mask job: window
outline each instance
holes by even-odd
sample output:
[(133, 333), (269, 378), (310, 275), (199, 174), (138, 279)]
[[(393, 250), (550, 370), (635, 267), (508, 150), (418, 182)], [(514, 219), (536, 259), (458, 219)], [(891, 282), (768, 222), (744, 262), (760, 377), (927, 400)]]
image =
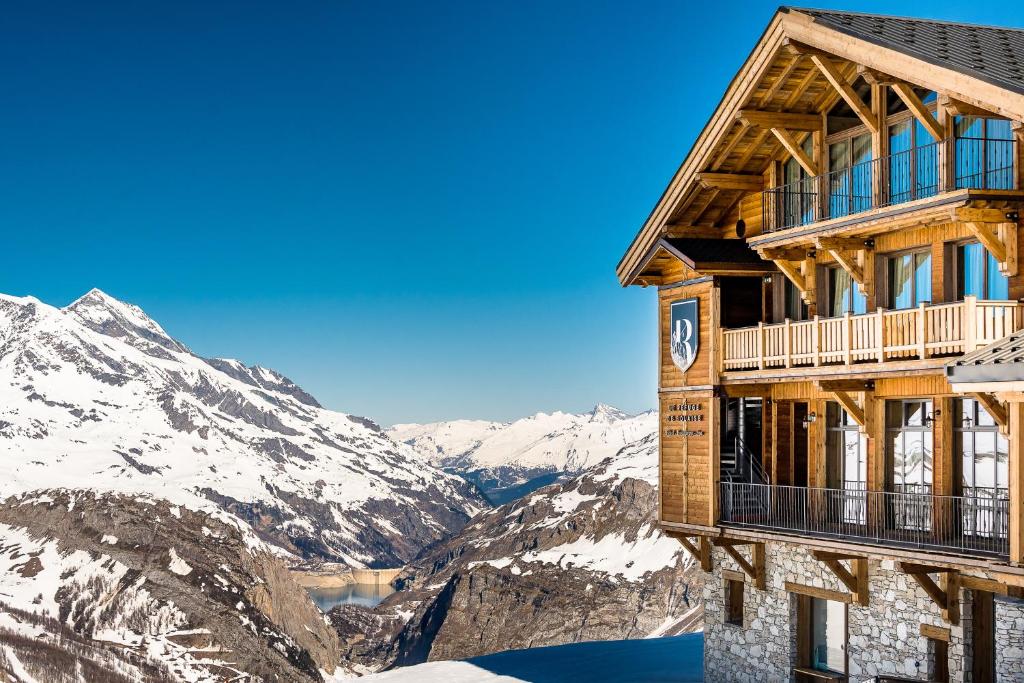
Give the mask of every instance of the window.
[(865, 313), (867, 306), (865, 297), (860, 291), (856, 283), (847, 271), (837, 266), (827, 268), (828, 286), (828, 315), (832, 317), (839, 317), (848, 312), (854, 314)]
[(886, 408), (887, 449), (890, 462), (890, 485), (892, 491), (900, 493), (931, 493), (933, 466), (932, 403), (928, 400), (887, 401)]
[(954, 431), (955, 451), (962, 453), (962, 484), (965, 494), (976, 489), (999, 490), (1004, 493), (1003, 497), (1008, 496), (1008, 481), (1009, 445), (1007, 439), (999, 432), (999, 428), (992, 417), (978, 401), (970, 399), (961, 399), (954, 402), (955, 409), (953, 427)]
[(973, 296), (979, 299), (1009, 299), (1008, 278), (1000, 272), (998, 262), (980, 243), (972, 242), (956, 246), (957, 290), (957, 297), (960, 301), (966, 296)]
[(817, 670), (834, 672), (842, 674), (846, 674), (847, 609), (845, 603), (810, 597), (810, 639), (811, 667)]
[(826, 407), (826, 473), (827, 487), (844, 491), (838, 497), (835, 511), (844, 522), (852, 524), (864, 524), (866, 520), (866, 503), (867, 449), (866, 436), (862, 434), (859, 426), (839, 404), (830, 401)]
[(948, 641), (932, 638), (927, 638), (928, 672), (930, 680), (936, 683), (948, 683)]
[[(807, 173), (795, 158), (790, 157), (783, 165), (783, 226), (803, 225), (815, 221), (815, 207), (817, 200), (814, 180)], [(809, 134), (802, 145), (803, 151), (811, 157), (813, 154), (813, 138)]]
[(743, 616), (744, 606), (744, 580), (726, 579), (725, 585), (726, 597), (726, 611), (725, 618), (727, 624), (739, 626), (743, 626), (744, 620)]
[(923, 251), (895, 255), (888, 258), (888, 290), (889, 308), (894, 309), (912, 308), (922, 303), (931, 302), (931, 256), (929, 251)]
[(784, 281), (784, 317), (794, 321), (806, 320), (808, 316), (808, 310), (806, 305), (803, 300), (800, 290), (787, 277)]
[(957, 188), (1014, 189), (1014, 143), (1009, 120), (962, 116), (957, 116), (954, 123), (955, 133), (955, 182)]
[(939, 143), (934, 139), (923, 125), (914, 118), (910, 118), (889, 126), (889, 183), (890, 203), (894, 204), (934, 196), (939, 190), (938, 158)]
[(872, 154), (870, 134), (863, 134), (834, 142), (829, 145), (829, 170), (828, 179), (829, 201), (829, 217), (840, 217), (870, 209), (872, 205)]

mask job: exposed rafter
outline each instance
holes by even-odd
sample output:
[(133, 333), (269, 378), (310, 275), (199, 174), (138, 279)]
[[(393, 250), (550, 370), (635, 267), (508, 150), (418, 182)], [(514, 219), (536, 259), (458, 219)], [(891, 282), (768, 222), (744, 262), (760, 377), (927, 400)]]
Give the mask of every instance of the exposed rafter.
[(869, 107), (845, 80), (831, 59), (823, 55), (817, 54), (812, 54), (810, 59), (843, 99), (851, 108), (872, 133), (877, 133), (879, 129), (878, 119)]
[(696, 174), (697, 180), (704, 186), (710, 188), (718, 188), (724, 190), (740, 190), (746, 192), (760, 192), (764, 187), (764, 179), (762, 175), (748, 174), (704, 172)]
[(995, 395), (990, 393), (979, 393), (969, 394), (974, 398), (984, 407), (986, 411), (994, 420), (1003, 434), (1008, 435), (1009, 431), (1009, 414), (1005, 405), (997, 399)]
[(804, 114), (785, 112), (778, 112), (748, 109), (739, 111), (739, 119), (747, 122), (748, 124), (762, 128), (779, 128), (798, 131), (820, 131), (823, 127), (822, 116), (815, 114)]
[[(813, 551), (813, 556), (831, 570), (853, 595), (854, 601), (863, 606), (868, 606), (869, 602), (868, 567), (867, 559), (863, 557), (823, 551)], [(846, 559), (852, 564), (850, 569), (841, 563)]]
[[(942, 611), (943, 616), (951, 625), (959, 624), (959, 573), (949, 568), (914, 564), (900, 561), (899, 565), (901, 570), (911, 576)], [(939, 573), (944, 575), (944, 587), (940, 587), (931, 577), (930, 573)]]
[(735, 149), (746, 136), (747, 132), (752, 128), (744, 121), (741, 120), (736, 122), (737, 130), (733, 135), (731, 140), (726, 144), (710, 166), (712, 171), (717, 171), (723, 166)]
[(790, 155), (791, 155), (810, 176), (815, 176), (819, 175), (819, 170), (815, 161), (810, 158), (797, 141), (789, 130), (772, 126), (771, 131)]
[(969, 104), (944, 94), (938, 94), (938, 105), (944, 108), (951, 114), (955, 116), (978, 116), (992, 118), (1002, 118), (999, 115), (971, 104)]
[[(754, 582), (756, 587), (760, 590), (766, 590), (765, 553), (764, 542), (737, 541), (730, 539), (714, 539), (713, 544), (722, 548)], [(751, 545), (751, 561), (748, 561), (736, 548), (740, 545)]]
[(794, 70), (800, 66), (802, 59), (802, 55), (796, 55), (783, 70), (771, 86), (760, 99), (760, 106), (765, 107), (769, 105), (778, 93), (789, 81), (789, 79)]
[(896, 82), (891, 85), (892, 90), (897, 94), (914, 116), (926, 129), (936, 141), (943, 140), (946, 135), (943, 125), (935, 118), (914, 91), (911, 85), (903, 82)]

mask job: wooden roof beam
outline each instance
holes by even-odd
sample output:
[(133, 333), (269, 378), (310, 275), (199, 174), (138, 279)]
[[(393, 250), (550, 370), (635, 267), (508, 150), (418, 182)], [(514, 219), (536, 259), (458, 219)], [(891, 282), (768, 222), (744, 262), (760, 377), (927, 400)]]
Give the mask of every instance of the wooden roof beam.
[(954, 116), (976, 116), (994, 118), (1006, 118), (998, 114), (954, 98), (948, 95), (942, 94), (938, 94), (938, 105), (944, 108)]
[(717, 171), (724, 165), (728, 158), (739, 144), (746, 136), (747, 132), (752, 128), (744, 121), (737, 121), (738, 130), (733, 135), (730, 141), (724, 147), (712, 163), (710, 167), (712, 171)]
[(874, 380), (839, 379), (833, 380), (819, 380), (815, 382), (816, 386), (820, 391), (831, 392), (839, 391), (846, 392), (873, 392), (875, 388)]
[(812, 54), (810, 59), (833, 87), (852, 109), (872, 134), (879, 132), (879, 121), (871, 109), (860, 97), (843, 77), (831, 59), (821, 54)]
[(667, 531), (667, 535), (677, 540), (700, 565), (702, 570), (706, 572), (712, 571), (711, 543), (709, 539), (705, 536), (698, 536), (695, 544), (690, 538), (684, 535)]
[(927, 108), (908, 83), (898, 82), (891, 85), (892, 90), (897, 94), (914, 116), (926, 129), (936, 141), (941, 141), (947, 136), (943, 127)]
[[(825, 553), (813, 550), (814, 557), (828, 567), (853, 595), (856, 602), (863, 606), (867, 606), (869, 597), (868, 576), (868, 568), (867, 559), (863, 557), (850, 557), (842, 558), (830, 553)], [(841, 559), (850, 559), (852, 571), (841, 563)]]
[(794, 70), (799, 67), (802, 61), (802, 55), (796, 55), (779, 75), (771, 86), (760, 99), (760, 106), (764, 107), (769, 105), (778, 93), (788, 81)]
[(978, 392), (969, 394), (971, 396), (981, 404), (997, 424), (1001, 433), (1005, 435), (1009, 435), (1009, 414), (1007, 409), (1002, 402), (998, 400), (994, 394)]
[[(924, 591), (939, 607), (942, 611), (943, 618), (953, 625), (959, 624), (959, 573), (949, 568), (928, 566), (904, 562), (899, 562), (900, 569), (912, 577), (921, 587)], [(929, 574), (934, 572), (944, 574), (944, 588), (935, 583)]]
[(764, 543), (757, 542), (750, 544), (752, 548), (752, 561), (749, 561), (741, 555), (734, 544), (722, 545), (721, 547), (754, 582), (756, 587), (760, 590), (766, 590), (765, 551)]
[(821, 131), (823, 127), (822, 117), (817, 114), (805, 114), (786, 112), (776, 112), (760, 110), (746, 109), (740, 111), (738, 115), (739, 119), (745, 121), (750, 125), (762, 128), (779, 128), (800, 131)]
[[(817, 165), (803, 149), (793, 136), (789, 130), (772, 126), (771, 131), (790, 155), (791, 155), (810, 176), (815, 176), (820, 175), (819, 170)], [(818, 118), (820, 124), (820, 117), (815, 117)]]
[(764, 188), (764, 179), (762, 175), (730, 173), (722, 173), (707, 172), (695, 174), (697, 179), (704, 187), (726, 190), (737, 190), (747, 192), (761, 192)]

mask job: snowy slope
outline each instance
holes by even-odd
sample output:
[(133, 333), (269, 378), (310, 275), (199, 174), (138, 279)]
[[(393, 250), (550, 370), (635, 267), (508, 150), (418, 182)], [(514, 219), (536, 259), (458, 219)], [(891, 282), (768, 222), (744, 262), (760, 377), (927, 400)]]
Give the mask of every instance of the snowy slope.
[(657, 524), (658, 441), (652, 434), (571, 479), (539, 489), (530, 495), (478, 515), (455, 537), (428, 550), (405, 568), (398, 580), (405, 586), (372, 609), (348, 605), (334, 609), (330, 614), (342, 640), (343, 661), (365, 672), (435, 660), (458, 659), (505, 650), (582, 641), (674, 635), (700, 628), (702, 573), (679, 543), (663, 534)]
[(653, 433), (657, 427), (654, 411), (632, 416), (600, 403), (591, 412), (580, 414), (556, 412), (551, 414), (541, 413), (509, 423), (463, 420), (425, 424), (398, 424), (388, 430), (391, 437), (410, 445), (436, 465), (450, 472), (458, 473), (476, 483), (487, 492), (519, 486), (536, 479), (541, 485), (552, 482), (553, 478), (542, 479), (543, 475), (577, 473), (614, 454), (626, 445)]
[(63, 310), (33, 299), (0, 295), (0, 497), (43, 488), (79, 488), (147, 494), (195, 509), (223, 509), (252, 525), (260, 536), (300, 556), (332, 559), (355, 565), (398, 565), (412, 558), (423, 546), (448, 537), (486, 504), (464, 481), (435, 469), (408, 446), (396, 442), (369, 420), (327, 410), (288, 379), (263, 367), (246, 367), (238, 361), (197, 357), (140, 309), (93, 290)]

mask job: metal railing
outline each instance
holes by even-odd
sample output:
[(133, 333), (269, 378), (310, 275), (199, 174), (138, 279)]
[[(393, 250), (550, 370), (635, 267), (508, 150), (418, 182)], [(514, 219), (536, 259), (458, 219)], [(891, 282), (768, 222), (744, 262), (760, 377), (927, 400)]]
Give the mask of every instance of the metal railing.
[(764, 191), (762, 195), (763, 230), (770, 232), (851, 215), (872, 209), (899, 204), (958, 189), (1016, 189), (1017, 142), (1013, 140), (973, 138), (950, 138), (913, 148)]
[(906, 486), (896, 491), (868, 491), (861, 485), (848, 485), (842, 489), (835, 489), (720, 482), (720, 523), (724, 525), (767, 529), (810, 536), (860, 540), (876, 544), (948, 551), (989, 556), (1007, 556), (1009, 551), (1009, 501), (1006, 489), (970, 489), (960, 496), (941, 496), (930, 493), (928, 488)]

